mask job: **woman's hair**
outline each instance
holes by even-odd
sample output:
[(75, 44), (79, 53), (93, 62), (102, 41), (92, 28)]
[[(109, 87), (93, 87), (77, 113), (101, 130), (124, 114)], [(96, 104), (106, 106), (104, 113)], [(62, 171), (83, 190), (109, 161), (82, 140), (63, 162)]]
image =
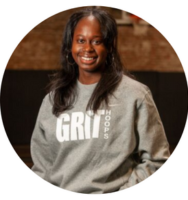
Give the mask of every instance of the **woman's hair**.
[(121, 80), (123, 73), (123, 67), (119, 55), (117, 51), (117, 26), (115, 21), (108, 13), (103, 10), (95, 8), (87, 8), (76, 12), (69, 18), (64, 31), (61, 52), (61, 61), (62, 69), (55, 74), (54, 74), (49, 86), (49, 90), (52, 92), (53, 104), (53, 113), (57, 116), (64, 111), (72, 108), (77, 96), (77, 88), (76, 86), (79, 73), (78, 66), (75, 62), (71, 54), (72, 43), (74, 31), (76, 26), (80, 19), (84, 17), (92, 15), (99, 21), (105, 47), (109, 50), (106, 60), (104, 73), (103, 71), (101, 78), (93, 92), (86, 109), (92, 109), (95, 113), (100, 106), (102, 102), (105, 102), (107, 106), (109, 100), (109, 96), (113, 94), (114, 91), (117, 87)]

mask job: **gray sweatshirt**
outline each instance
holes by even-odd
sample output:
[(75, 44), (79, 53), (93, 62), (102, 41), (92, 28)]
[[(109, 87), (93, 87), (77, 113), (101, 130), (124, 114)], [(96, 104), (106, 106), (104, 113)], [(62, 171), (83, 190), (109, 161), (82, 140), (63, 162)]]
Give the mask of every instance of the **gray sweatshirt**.
[(31, 141), (31, 153), (34, 164), (32, 170), (42, 178), (56, 186), (72, 191), (82, 193), (108, 193), (124, 189), (137, 184), (151, 175), (166, 161), (169, 156), (169, 147), (159, 115), (148, 87), (136, 81), (124, 76), (113, 96), (111, 96), (108, 107), (103, 104), (95, 115), (92, 110), (86, 111), (86, 107), (96, 84), (88, 85), (84, 85), (77, 81), (78, 91), (78, 97), (72, 109), (64, 112), (57, 118), (52, 113), (52, 105), (47, 94), (43, 101), (38, 116)]

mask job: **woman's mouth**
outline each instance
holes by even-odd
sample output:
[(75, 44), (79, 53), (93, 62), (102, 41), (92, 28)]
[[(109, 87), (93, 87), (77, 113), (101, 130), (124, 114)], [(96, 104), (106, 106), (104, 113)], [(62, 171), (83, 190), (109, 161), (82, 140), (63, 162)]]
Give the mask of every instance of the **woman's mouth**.
[(96, 57), (86, 57), (82, 56), (81, 58), (81, 62), (85, 64), (92, 64), (94, 61), (95, 63)]
[(90, 57), (92, 58), (84, 57), (80, 57), (84, 60), (93, 60), (95, 58)]

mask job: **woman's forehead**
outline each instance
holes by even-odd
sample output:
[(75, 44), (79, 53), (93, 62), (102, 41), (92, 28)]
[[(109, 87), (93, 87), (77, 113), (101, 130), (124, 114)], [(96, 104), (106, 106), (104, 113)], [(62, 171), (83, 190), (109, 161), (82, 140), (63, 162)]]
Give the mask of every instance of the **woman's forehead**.
[(80, 19), (75, 28), (74, 32), (75, 33), (73, 34), (80, 35), (88, 33), (100, 35), (102, 34), (101, 30), (101, 26), (98, 20), (94, 16), (90, 15), (91, 16), (84, 17), (81, 19)]

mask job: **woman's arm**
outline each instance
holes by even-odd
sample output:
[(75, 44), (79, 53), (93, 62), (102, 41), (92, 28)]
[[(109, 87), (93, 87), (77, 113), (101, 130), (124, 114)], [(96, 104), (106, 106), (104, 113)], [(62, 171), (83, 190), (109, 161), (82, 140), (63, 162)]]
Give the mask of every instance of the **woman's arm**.
[(44, 128), (42, 125), (42, 120), (46, 114), (45, 101), (45, 99), (44, 99), (39, 111), (35, 126), (31, 140), (31, 154), (34, 165), (33, 165), (32, 169), (35, 173), (41, 177), (46, 180), (48, 180), (49, 168), (50, 170), (51, 163), (51, 159), (49, 147), (49, 144), (46, 137), (45, 133)]
[(152, 174), (163, 165), (170, 155), (169, 150), (169, 146), (160, 117), (154, 102), (151, 94), (149, 90), (144, 99), (137, 110), (137, 115), (135, 123), (135, 133), (138, 141), (138, 145), (136, 151), (137, 156), (138, 154), (138, 161), (125, 185), (120, 188), (123, 189), (130, 187), (140, 182), (148, 177)]

